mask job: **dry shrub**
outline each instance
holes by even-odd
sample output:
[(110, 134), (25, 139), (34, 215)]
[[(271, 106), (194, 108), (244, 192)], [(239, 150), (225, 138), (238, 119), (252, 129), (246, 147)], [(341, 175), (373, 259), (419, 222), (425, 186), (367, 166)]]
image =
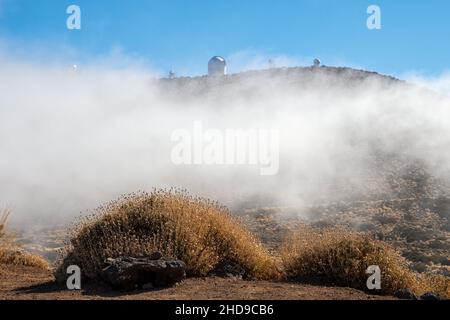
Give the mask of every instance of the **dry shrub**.
[(183, 191), (171, 189), (155, 191), (149, 194), (145, 193), (131, 194), (100, 208), (91, 216), (81, 221), (73, 231), (70, 242), (56, 272), (56, 277), (62, 280), (65, 276), (64, 272), (69, 265), (78, 265), (87, 279), (93, 280), (97, 279), (106, 259), (127, 255), (137, 257), (148, 255), (155, 251), (159, 251), (166, 255), (186, 262), (188, 276), (206, 276), (223, 263), (235, 265), (244, 270), (249, 277), (261, 279), (275, 278), (278, 272), (272, 259), (253, 235), (243, 228), (240, 222), (229, 213), (227, 209), (206, 199), (194, 197)]
[(420, 295), (426, 292), (432, 292), (439, 295), (442, 299), (450, 299), (450, 277), (442, 275), (432, 274), (425, 274), (419, 276), (419, 280), (418, 287), (416, 293)]
[(10, 213), (10, 209), (4, 209), (0, 216), (0, 265), (5, 265), (24, 266), (35, 267), (43, 269), (49, 269), (48, 263), (42, 258), (36, 255), (23, 251), (17, 244), (13, 236), (5, 232), (5, 227), (7, 219)]
[(10, 213), (10, 211), (7, 207), (6, 209), (2, 210), (0, 217), (0, 238), (3, 238), (5, 234), (4, 229), (5, 231), (5, 225), (8, 217)]
[(303, 226), (288, 236), (282, 247), (282, 257), (286, 275), (290, 279), (296, 279), (302, 281), (309, 281), (313, 280), (328, 284), (355, 288), (362, 290), (367, 290), (367, 280), (369, 276), (366, 271), (369, 266), (376, 265), (381, 268), (381, 290), (377, 293), (384, 294), (394, 294), (397, 290), (408, 288), (417, 292), (417, 281), (415, 276), (408, 268), (406, 262), (399, 254), (386, 244), (375, 240), (368, 235), (336, 228), (326, 229), (321, 231), (309, 227)]
[(47, 261), (41, 257), (24, 251), (22, 249), (15, 247), (0, 247), (0, 265), (7, 265), (21, 266), (36, 267), (42, 269), (49, 270), (49, 265)]

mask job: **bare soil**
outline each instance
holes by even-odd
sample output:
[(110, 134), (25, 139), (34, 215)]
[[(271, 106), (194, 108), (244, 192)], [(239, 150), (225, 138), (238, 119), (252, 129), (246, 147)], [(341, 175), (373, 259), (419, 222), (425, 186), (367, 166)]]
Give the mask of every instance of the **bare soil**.
[(80, 291), (70, 291), (55, 283), (52, 272), (34, 268), (13, 266), (0, 266), (0, 300), (105, 300), (109, 299), (132, 300), (381, 300), (390, 300), (395, 298), (372, 295), (350, 288), (318, 286), (281, 282), (257, 281), (248, 281), (232, 278), (215, 278), (187, 279), (174, 287), (162, 289), (156, 289), (145, 291), (141, 290), (129, 292), (119, 291), (113, 291), (109, 288), (98, 285), (87, 285)]

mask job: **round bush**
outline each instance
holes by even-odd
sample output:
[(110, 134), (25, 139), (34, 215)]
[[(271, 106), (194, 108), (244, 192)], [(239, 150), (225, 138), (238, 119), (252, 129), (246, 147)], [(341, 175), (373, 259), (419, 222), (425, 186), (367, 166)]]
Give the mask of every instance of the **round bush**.
[(326, 229), (321, 231), (308, 227), (302, 227), (295, 231), (285, 240), (282, 250), (282, 257), (286, 275), (290, 279), (306, 281), (314, 280), (328, 284), (355, 288), (367, 291), (367, 280), (370, 275), (366, 273), (367, 268), (372, 265), (380, 266), (381, 274), (381, 290), (371, 292), (383, 294), (393, 294), (398, 290), (407, 288), (416, 290), (418, 285), (415, 276), (409, 269), (405, 260), (394, 250), (383, 242), (375, 240), (369, 235), (336, 228)]
[(232, 217), (228, 210), (215, 202), (191, 196), (186, 191), (172, 190), (157, 190), (149, 194), (141, 193), (127, 195), (96, 210), (94, 214), (80, 222), (72, 232), (70, 244), (65, 250), (56, 272), (57, 279), (63, 280), (65, 276), (65, 270), (70, 265), (79, 265), (86, 280), (97, 280), (107, 258), (116, 258), (124, 255), (138, 257), (149, 255), (156, 251), (162, 252), (164, 256), (175, 258), (185, 262), (188, 276), (206, 276), (223, 265), (231, 265), (245, 271), (245, 276), (250, 278), (267, 279), (277, 277), (278, 273), (274, 262), (255, 237), (246, 230), (236, 218)]

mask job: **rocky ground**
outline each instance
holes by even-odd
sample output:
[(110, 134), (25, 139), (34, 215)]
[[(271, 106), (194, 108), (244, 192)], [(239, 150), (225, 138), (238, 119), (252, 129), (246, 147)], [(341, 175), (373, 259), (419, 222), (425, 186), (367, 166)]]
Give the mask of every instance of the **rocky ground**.
[(251, 230), (260, 236), (261, 240), (271, 248), (276, 248), (281, 242), (288, 231), (300, 223), (308, 224), (321, 228), (340, 226), (353, 230), (372, 234), (376, 238), (390, 244), (402, 254), (411, 264), (412, 269), (418, 272), (430, 272), (450, 276), (450, 195), (448, 183), (430, 175), (422, 163), (404, 156), (376, 152), (370, 160), (372, 169), (367, 182), (367, 187), (363, 190), (346, 190), (346, 184), (340, 182), (335, 186), (336, 194), (344, 195), (339, 201), (318, 202), (297, 207), (269, 207), (256, 209), (252, 208), (243, 210), (242, 218)]
[(341, 202), (337, 203), (310, 206), (302, 208), (267, 208), (247, 210), (242, 217), (245, 222), (253, 232), (259, 235), (261, 239), (269, 248), (276, 249), (282, 241), (285, 235), (298, 224), (308, 224), (321, 228), (339, 226), (363, 232), (371, 233), (374, 237), (389, 243), (403, 255), (410, 262), (413, 269), (419, 272), (431, 272), (450, 276), (450, 226), (448, 216), (443, 215), (442, 207), (446, 208), (450, 202), (450, 198), (426, 198), (418, 200), (414, 199), (401, 199), (386, 201)]

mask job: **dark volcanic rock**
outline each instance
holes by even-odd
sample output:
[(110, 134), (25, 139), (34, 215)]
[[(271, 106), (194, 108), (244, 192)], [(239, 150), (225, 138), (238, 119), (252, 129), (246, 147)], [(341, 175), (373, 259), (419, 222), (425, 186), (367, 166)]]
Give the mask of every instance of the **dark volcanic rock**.
[(161, 253), (155, 253), (150, 256), (141, 258), (125, 257), (121, 257), (114, 259), (111, 258), (106, 261), (107, 266), (102, 271), (101, 275), (103, 280), (114, 288), (130, 290), (137, 289), (143, 289), (155, 287), (163, 287), (172, 285), (184, 279), (186, 275), (185, 269), (186, 267), (184, 262), (177, 260), (162, 258)]
[(424, 294), (420, 297), (420, 300), (425, 300), (429, 301), (436, 300), (441, 300), (439, 296), (431, 292), (428, 292)]
[(401, 289), (396, 292), (395, 293), (395, 297), (400, 298), (398, 299), (409, 300), (418, 300), (418, 297), (409, 289)]
[(239, 264), (232, 261), (226, 260), (222, 260), (210, 273), (211, 276), (225, 277), (229, 277), (246, 278), (248, 277), (246, 270), (239, 265)]

